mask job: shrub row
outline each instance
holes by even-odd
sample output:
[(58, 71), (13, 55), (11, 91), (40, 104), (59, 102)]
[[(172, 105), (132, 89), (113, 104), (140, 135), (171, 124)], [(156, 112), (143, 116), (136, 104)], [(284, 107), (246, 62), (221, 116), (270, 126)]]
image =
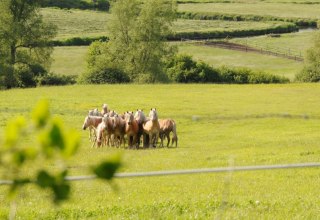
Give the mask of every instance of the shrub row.
[(110, 5), (109, 0), (97, 0), (89, 2), (84, 0), (45, 0), (41, 1), (41, 7), (57, 7), (63, 9), (87, 9), (94, 10), (92, 9), (99, 10), (108, 11), (110, 7)]
[(279, 17), (264, 15), (265, 16), (259, 15), (253, 15), (231, 14), (227, 14), (212, 12), (207, 12), (209, 13), (203, 12), (198, 13), (196, 12), (178, 12), (178, 17), (186, 19), (208, 20), (217, 20), (238, 21), (275, 21), (290, 22), (296, 24), (297, 26), (304, 27), (311, 27), (315, 28), (318, 27), (318, 20), (316, 19), (300, 18), (287, 18)]
[(295, 24), (291, 23), (287, 23), (283, 24), (280, 24), (272, 27), (256, 29), (238, 30), (225, 30), (221, 31), (215, 30), (217, 31), (187, 32), (178, 32), (171, 35), (166, 38), (169, 40), (194, 39), (219, 39), (229, 37), (242, 37), (253, 36), (269, 34), (290, 33), (293, 32), (298, 31), (298, 27)]
[(87, 46), (91, 44), (92, 42), (97, 41), (108, 41), (108, 37), (104, 36), (99, 36), (101, 37), (76, 37), (63, 40), (55, 40), (50, 43), (54, 46)]
[(191, 56), (185, 55), (178, 55), (172, 60), (167, 64), (167, 71), (168, 76), (173, 82), (184, 83), (218, 83), (241, 84), (245, 84), (278, 83), (288, 83), (289, 79), (280, 76), (269, 74), (262, 72), (258, 72), (251, 70), (247, 68), (233, 68), (224, 66), (219, 68), (214, 68), (203, 62), (202, 61), (198, 62), (193, 60)]

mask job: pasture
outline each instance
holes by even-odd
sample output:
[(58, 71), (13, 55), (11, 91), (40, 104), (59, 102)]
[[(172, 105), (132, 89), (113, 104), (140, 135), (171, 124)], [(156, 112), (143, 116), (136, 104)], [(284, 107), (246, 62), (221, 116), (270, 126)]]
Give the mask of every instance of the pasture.
[(269, 3), (259, 2), (258, 4), (254, 3), (247, 2), (245, 3), (215, 3), (179, 4), (178, 11), (203, 12), (216, 12), (230, 14), (256, 15), (265, 15), (288, 18), (286, 17), (299, 18), (315, 18), (320, 19), (320, 9), (317, 5), (309, 4), (300, 4), (278, 3)]
[[(174, 43), (178, 46), (179, 53), (192, 55), (194, 59), (203, 61), (215, 67), (223, 65), (227, 65), (235, 67), (245, 67), (278, 75), (285, 76), (292, 80), (294, 79), (295, 74), (301, 70), (303, 63), (279, 57), (277, 57), (255, 53), (248, 53), (244, 52), (205, 46), (189, 43)], [(53, 62), (50, 70), (54, 73), (68, 75), (78, 75), (84, 72), (86, 67), (86, 63), (85, 59), (88, 47), (84, 46), (82, 47), (55, 47), (53, 55)]]
[[(16, 89), (0, 92), (0, 140), (2, 140), (5, 124), (9, 119), (18, 115), (29, 116), (30, 111), (39, 99), (46, 98), (50, 101), (51, 113), (63, 119), (66, 125), (79, 130), (82, 138), (82, 145), (75, 157), (68, 161), (68, 165), (71, 169), (70, 175), (86, 175), (90, 166), (103, 158), (115, 153), (121, 152), (124, 164), (120, 171), (125, 172), (184, 169), (212, 167), (227, 167), (231, 159), (235, 166), (313, 162), (320, 162), (319, 137), (320, 107), (319, 84), (255, 85), (176, 85), (118, 85), (47, 87), (32, 89)], [(51, 206), (46, 190), (41, 192), (29, 185), (17, 198), (17, 218), (26, 219), (162, 219), (211, 219), (215, 218), (230, 219), (317, 219), (319, 215), (319, 168), (290, 170), (262, 171), (160, 177), (128, 179), (115, 179), (112, 185), (99, 181), (74, 182), (71, 200), (60, 207)], [(142, 108), (147, 112), (152, 107), (157, 107), (160, 118), (172, 118), (176, 120), (179, 140), (178, 148), (164, 148), (152, 150), (128, 150), (104, 147), (99, 149), (90, 149), (87, 132), (80, 129), (88, 109), (96, 107), (101, 108), (102, 103), (108, 103), (111, 108), (120, 112)], [(6, 187), (1, 186), (0, 191), (0, 218), (7, 218), (9, 207), (4, 195)], [(38, 164), (33, 164), (25, 173), (38, 169)], [(27, 145), (33, 144), (34, 140), (30, 139), (21, 144)], [(43, 164), (54, 169), (55, 163)], [(0, 170), (1, 176), (6, 171)]]
[(260, 36), (247, 38), (237, 38), (231, 39), (231, 42), (246, 44), (254, 47), (273, 48), (277, 49), (281, 51), (295, 51), (296, 53), (300, 53), (303, 55), (306, 50), (313, 46), (313, 39), (315, 35), (316, 34), (320, 32), (317, 30), (304, 30), (294, 33), (286, 34), (282, 34), (281, 37)]

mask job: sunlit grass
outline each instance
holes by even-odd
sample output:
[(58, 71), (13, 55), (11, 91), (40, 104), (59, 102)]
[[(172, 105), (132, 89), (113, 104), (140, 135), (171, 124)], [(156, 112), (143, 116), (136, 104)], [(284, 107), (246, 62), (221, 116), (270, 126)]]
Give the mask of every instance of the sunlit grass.
[(318, 5), (308, 4), (299, 4), (277, 3), (263, 3), (265, 2), (253, 3), (250, 2), (246, 3), (228, 3), (230, 4), (222, 3), (208, 3), (186, 4), (179, 4), (178, 11), (203, 12), (214, 12), (230, 14), (235, 14), (258, 15), (267, 15), (279, 17), (307, 18), (320, 18), (319, 8)]
[[(229, 166), (230, 162), (236, 166), (251, 165), (319, 162), (319, 140), (320, 100), (318, 84), (290, 84), (288, 85), (117, 85), (50, 87), (32, 89), (19, 89), (0, 92), (0, 136), (2, 140), (4, 126), (9, 119), (18, 115), (28, 116), (30, 111), (39, 99), (46, 98), (50, 101), (52, 114), (61, 117), (67, 126), (77, 129), (81, 133), (82, 145), (78, 153), (67, 163), (71, 170), (70, 175), (87, 175), (91, 165), (111, 154), (119, 152), (123, 154), (124, 165), (120, 172), (133, 172), (157, 170), (166, 170)], [(79, 182), (73, 183), (72, 197), (70, 201), (59, 208), (52, 206), (49, 202), (48, 194), (32, 187), (27, 187), (17, 199), (17, 218), (28, 219), (40, 218), (51, 219), (101, 219), (108, 218), (117, 219), (121, 218), (146, 219), (192, 219), (196, 218), (207, 219), (217, 218), (236, 219), (306, 219), (316, 219), (319, 214), (319, 168), (309, 169), (239, 172), (231, 174), (210, 174), (114, 180), (118, 190), (103, 182), (97, 181)], [(127, 150), (110, 148), (94, 149), (90, 148), (87, 131), (81, 131), (81, 125), (88, 109), (96, 107), (100, 108), (103, 103), (108, 103), (111, 108), (120, 112), (142, 108), (147, 112), (151, 107), (157, 107), (160, 118), (174, 118), (177, 123), (179, 142), (178, 148), (149, 150)], [(9, 205), (4, 196), (6, 187), (0, 187), (0, 218), (7, 218)], [(27, 140), (24, 144), (31, 144), (35, 140)], [(53, 168), (56, 164), (41, 164)], [(36, 169), (35, 165), (28, 169)]]

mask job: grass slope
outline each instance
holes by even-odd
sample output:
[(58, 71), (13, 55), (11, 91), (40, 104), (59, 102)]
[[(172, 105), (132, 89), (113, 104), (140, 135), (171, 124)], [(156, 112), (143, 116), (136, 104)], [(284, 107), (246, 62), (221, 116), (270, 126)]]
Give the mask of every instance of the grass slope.
[(198, 60), (202, 60), (207, 63), (214, 66), (219, 66), (224, 65), (238, 67), (245, 67), (260, 71), (264, 71), (268, 73), (275, 74), (287, 77), (293, 81), (295, 74), (301, 70), (303, 63), (283, 58), (268, 55), (264, 55), (256, 53), (249, 53), (218, 48), (205, 46), (200, 46), (193, 44), (184, 43), (179, 45), (179, 52), (191, 55)]
[[(179, 49), (179, 53), (183, 53), (191, 55), (196, 59), (204, 61), (213, 66), (218, 66), (225, 65), (239, 67), (247, 67), (256, 70), (265, 71), (269, 73), (281, 75), (293, 79), (295, 75), (302, 67), (302, 63), (287, 59), (253, 53), (248, 53), (204, 46), (199, 46), (186, 43), (175, 43)], [(73, 75), (78, 75), (84, 72), (86, 66), (85, 59), (88, 47), (55, 47), (53, 55), (54, 60), (51, 67), (51, 71), (58, 74)]]
[(88, 46), (75, 46), (71, 47), (55, 47), (52, 56), (54, 60), (53, 61), (50, 70), (51, 71), (58, 74), (71, 75), (79, 75), (84, 72), (84, 71), (86, 67), (86, 55), (88, 50)]
[[(78, 129), (82, 136), (82, 145), (77, 155), (68, 162), (72, 175), (86, 175), (90, 165), (118, 151), (123, 154), (124, 166), (120, 171), (127, 172), (214, 167), (227, 167), (231, 158), (235, 166), (248, 165), (275, 164), (310, 162), (319, 162), (320, 155), (319, 144), (320, 100), (318, 84), (291, 84), (289, 85), (114, 85), (51, 87), (0, 91), (0, 138), (2, 139), (4, 126), (10, 118), (19, 115), (28, 115), (37, 100), (45, 97), (50, 100), (52, 113), (62, 118), (68, 126)], [(17, 201), (17, 218), (26, 219), (162, 219), (210, 219), (214, 218), (231, 219), (316, 219), (319, 215), (319, 168), (307, 169), (243, 172), (227, 174), (211, 174), (114, 180), (118, 190), (114, 190), (110, 185), (99, 181), (79, 182), (73, 183), (72, 199), (60, 207), (53, 207), (48, 201), (48, 192), (40, 192), (31, 186), (24, 189)], [(157, 106), (160, 118), (175, 118), (178, 128), (179, 144), (178, 148), (134, 151), (110, 148), (94, 149), (89, 148), (87, 131), (80, 131), (83, 119), (88, 109), (100, 106), (103, 103), (108, 103), (110, 107), (120, 112), (138, 108), (149, 109)], [(0, 218), (7, 218), (9, 205), (4, 196), (5, 187), (0, 187)], [(33, 163), (26, 171), (30, 172), (39, 166)], [(55, 163), (41, 165), (55, 168)], [(27, 140), (24, 145), (32, 144), (34, 140)], [(196, 115), (199, 120), (192, 120)]]
[(307, 18), (315, 18), (320, 19), (319, 8), (317, 5), (307, 4), (299, 4), (277, 3), (263, 3), (259, 2), (258, 4), (248, 2), (250, 3), (234, 3), (230, 4), (222, 3), (208, 3), (186, 4), (179, 4), (178, 11), (203, 12), (221, 12), (229, 14), (236, 14), (259, 15), (267, 15), (279, 17)]

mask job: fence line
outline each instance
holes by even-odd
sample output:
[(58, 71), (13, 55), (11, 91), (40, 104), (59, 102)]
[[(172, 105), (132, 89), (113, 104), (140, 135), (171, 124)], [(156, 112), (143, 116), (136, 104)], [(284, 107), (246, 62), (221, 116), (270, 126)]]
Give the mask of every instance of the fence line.
[[(166, 176), (176, 175), (197, 174), (214, 173), (244, 171), (268, 170), (281, 169), (286, 169), (307, 168), (311, 168), (320, 167), (320, 163), (314, 162), (310, 163), (288, 164), (267, 165), (249, 166), (243, 166), (214, 168), (192, 169), (181, 170), (161, 171), (140, 172), (124, 173), (116, 173), (114, 177), (117, 178), (130, 178), (143, 177)], [(80, 181), (93, 180), (98, 178), (94, 175), (87, 176), (69, 176), (64, 179), (70, 181)], [(12, 185), (14, 181), (8, 180), (0, 180), (0, 185)]]

